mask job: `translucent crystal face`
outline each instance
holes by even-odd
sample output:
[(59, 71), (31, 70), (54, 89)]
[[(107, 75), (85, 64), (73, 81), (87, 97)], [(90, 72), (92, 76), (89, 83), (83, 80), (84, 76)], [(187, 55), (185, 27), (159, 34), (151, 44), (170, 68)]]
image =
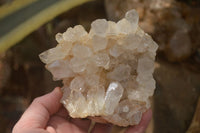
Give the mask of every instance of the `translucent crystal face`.
[(106, 121), (121, 126), (125, 126), (138, 124), (140, 122), (142, 115), (149, 107), (149, 97), (152, 96), (155, 88), (155, 82), (152, 75), (154, 68), (154, 61), (157, 49), (157, 45), (150, 36), (142, 31), (138, 25), (139, 16), (135, 10), (127, 11), (125, 18), (116, 23), (111, 21), (107, 21), (104, 19), (98, 19), (92, 22), (90, 31), (88, 34), (81, 25), (76, 26), (73, 28), (69, 28), (63, 34), (59, 33), (55, 36), (59, 44), (55, 47), (40, 54), (41, 60), (46, 64), (46, 68), (51, 72), (55, 80), (63, 80), (63, 97), (61, 101), (69, 113), (72, 118), (85, 118), (90, 116), (94, 117), (96, 116), (100, 117)]

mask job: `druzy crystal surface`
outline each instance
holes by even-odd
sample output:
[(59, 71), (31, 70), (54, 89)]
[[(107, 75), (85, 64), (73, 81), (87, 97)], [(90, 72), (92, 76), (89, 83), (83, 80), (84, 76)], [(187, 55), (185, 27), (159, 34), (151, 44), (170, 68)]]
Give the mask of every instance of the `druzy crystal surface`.
[(103, 19), (98, 19), (92, 22), (89, 34), (80, 24), (72, 28), (68, 28), (66, 32), (57, 34), (56, 37), (58, 44), (55, 48), (50, 49), (40, 54), (40, 59), (46, 64), (46, 68), (52, 73), (54, 80), (63, 80), (63, 98), (60, 100), (68, 111), (70, 116), (74, 118), (91, 118), (95, 120), (95, 118), (117, 125), (122, 126), (135, 125), (140, 122), (142, 115), (150, 106), (149, 98), (153, 95), (155, 87), (155, 82), (152, 75), (154, 68), (154, 63), (156, 52), (158, 46), (149, 35), (144, 32), (138, 25), (139, 16), (135, 10), (131, 10), (126, 13), (125, 17), (117, 23)]

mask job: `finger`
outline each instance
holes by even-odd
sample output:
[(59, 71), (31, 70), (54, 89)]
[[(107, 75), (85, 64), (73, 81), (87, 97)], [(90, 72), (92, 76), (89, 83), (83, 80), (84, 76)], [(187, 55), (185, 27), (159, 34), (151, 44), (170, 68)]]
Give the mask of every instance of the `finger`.
[(97, 123), (97, 125), (96, 123), (93, 129), (92, 128), (92, 133), (110, 133), (112, 128), (112, 125), (106, 124)]
[(91, 123), (91, 120), (85, 119), (81, 119), (75, 118), (77, 119), (70, 119), (70, 122), (74, 124), (84, 131), (88, 131), (89, 128)]
[(141, 120), (139, 124), (135, 126), (133, 126), (129, 128), (128, 129), (126, 132), (127, 133), (144, 133), (152, 117), (152, 110), (150, 109), (146, 111), (143, 115)]
[(61, 96), (62, 98), (62, 93), (60, 90), (60, 88), (55, 88), (52, 92), (43, 96), (36, 98), (28, 108), (22, 116), (18, 122), (15, 127), (20, 129), (29, 128), (44, 128), (46, 125), (51, 115), (57, 112), (59, 109), (61, 105), (60, 102)]
[(47, 131), (50, 133), (56, 133), (56, 130), (51, 126), (47, 126), (46, 128), (46, 132)]
[(69, 133), (84, 133), (86, 132), (80, 129), (80, 128), (66, 120), (58, 116), (53, 116), (48, 123), (48, 125), (46, 129), (47, 129), (48, 132), (50, 128), (51, 129), (55, 129), (53, 130), (57, 133), (64, 133), (62, 132)]

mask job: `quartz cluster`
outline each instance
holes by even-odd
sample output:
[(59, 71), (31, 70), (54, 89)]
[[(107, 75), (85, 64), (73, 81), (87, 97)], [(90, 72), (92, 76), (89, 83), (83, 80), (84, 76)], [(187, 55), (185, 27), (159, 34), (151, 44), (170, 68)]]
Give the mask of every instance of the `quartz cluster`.
[(46, 64), (46, 68), (52, 73), (54, 80), (63, 80), (63, 98), (60, 100), (68, 111), (70, 116), (74, 118), (84, 118), (88, 117), (93, 119), (100, 120), (121, 126), (135, 125), (140, 122), (142, 115), (150, 106), (149, 97), (153, 95), (155, 87), (155, 82), (152, 75), (154, 68), (154, 63), (156, 52), (158, 46), (149, 35), (144, 32), (138, 25), (139, 18), (137, 13), (134, 9), (127, 12), (124, 18), (117, 22), (117, 23), (103, 19), (98, 19), (92, 22), (89, 34), (80, 24), (72, 28), (68, 28), (63, 34), (59, 33), (56, 35), (56, 39), (59, 44), (55, 47), (44, 52), (39, 55), (40, 59)]

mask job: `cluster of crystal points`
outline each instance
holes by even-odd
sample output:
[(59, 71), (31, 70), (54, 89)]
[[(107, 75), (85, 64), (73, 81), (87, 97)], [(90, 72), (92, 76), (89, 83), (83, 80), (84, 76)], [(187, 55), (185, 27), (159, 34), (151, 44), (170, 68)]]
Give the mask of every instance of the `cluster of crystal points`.
[(69, 112), (70, 116), (74, 118), (99, 117), (105, 121), (121, 126), (125, 126), (138, 124), (141, 119), (142, 113), (146, 111), (150, 106), (149, 97), (152, 96), (155, 88), (155, 82), (152, 75), (154, 68), (154, 63), (157, 47), (157, 45), (148, 34), (144, 33), (138, 25), (139, 16), (135, 10), (131, 10), (126, 13), (125, 18), (117, 22), (117, 23), (103, 19), (98, 19), (92, 22), (90, 30), (88, 34), (81, 25), (78, 25), (73, 28), (69, 28), (63, 34), (59, 33), (56, 35), (56, 39), (59, 44), (54, 48), (48, 50), (40, 54), (40, 59), (46, 64), (46, 68), (51, 72), (55, 80), (63, 80), (63, 89), (64, 93), (61, 101)]

